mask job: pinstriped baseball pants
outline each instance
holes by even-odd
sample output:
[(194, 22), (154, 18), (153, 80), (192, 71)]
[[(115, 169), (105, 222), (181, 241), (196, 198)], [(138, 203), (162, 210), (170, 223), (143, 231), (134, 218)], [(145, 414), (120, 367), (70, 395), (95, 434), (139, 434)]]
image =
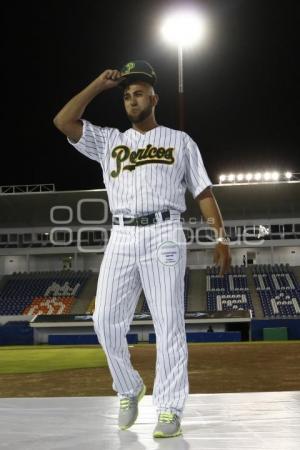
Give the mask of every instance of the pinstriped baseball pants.
[(132, 366), (126, 336), (129, 330), (142, 288), (151, 313), (156, 335), (156, 349), (157, 353), (155, 379), (153, 389), (153, 403), (158, 413), (162, 411), (176, 412), (181, 418), (189, 390), (188, 373), (187, 369), (188, 359), (184, 317), (184, 277), (186, 265), (186, 240), (180, 220), (168, 220), (153, 225), (137, 227), (131, 226), (113, 225), (111, 235), (107, 245), (101, 265), (98, 281), (95, 309), (93, 317), (95, 331), (106, 355), (113, 382), (112, 387), (120, 397), (137, 395), (143, 382), (140, 375)]

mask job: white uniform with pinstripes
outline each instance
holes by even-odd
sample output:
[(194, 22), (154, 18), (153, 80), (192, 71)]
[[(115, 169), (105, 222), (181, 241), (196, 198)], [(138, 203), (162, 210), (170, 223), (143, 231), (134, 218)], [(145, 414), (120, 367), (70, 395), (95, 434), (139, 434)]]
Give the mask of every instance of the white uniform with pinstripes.
[[(126, 338), (142, 288), (152, 316), (155, 329), (157, 350), (156, 373), (153, 391), (153, 402), (158, 412), (163, 411), (176, 412), (181, 418), (189, 390), (187, 366), (188, 360), (184, 319), (184, 277), (186, 265), (186, 242), (179, 213), (186, 211), (185, 196), (186, 187), (190, 190), (194, 198), (211, 183), (206, 172), (199, 149), (193, 140), (184, 132), (159, 126), (143, 134), (131, 128), (122, 134), (118, 129), (98, 127), (83, 119), (83, 133), (79, 143), (70, 142), (78, 151), (101, 164), (111, 212), (119, 217), (120, 225), (113, 225), (111, 235), (101, 264), (98, 282), (95, 310), (93, 317), (95, 330), (106, 355), (113, 380), (113, 388), (120, 397), (137, 395), (143, 382), (139, 374), (132, 366)], [(122, 216), (135, 217), (157, 212), (158, 223), (152, 225), (140, 226), (122, 226)], [(159, 211), (171, 210), (171, 220), (160, 221)]]

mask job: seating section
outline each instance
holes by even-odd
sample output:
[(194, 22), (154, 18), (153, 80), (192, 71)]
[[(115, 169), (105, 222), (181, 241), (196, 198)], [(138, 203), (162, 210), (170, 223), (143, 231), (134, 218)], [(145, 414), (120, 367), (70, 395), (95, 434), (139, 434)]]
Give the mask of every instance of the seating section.
[(23, 315), (49, 315), (64, 314), (68, 314), (75, 300), (75, 297), (48, 297), (40, 297), (34, 298), (30, 305), (23, 311)]
[[(189, 274), (190, 270), (187, 266), (185, 273), (184, 282), (184, 307), (185, 313), (187, 310), (187, 305), (188, 297), (187, 297), (189, 282)], [(151, 315), (146, 299), (145, 299), (142, 306), (141, 310), (141, 314), (149, 314)]]
[[(258, 298), (254, 298), (256, 303), (260, 300), (264, 316), (268, 318), (287, 318), (300, 317), (300, 286), (293, 271), (289, 265), (252, 265), (250, 270), (243, 266), (232, 266), (230, 272), (220, 277), (218, 267), (206, 267), (206, 292), (207, 308), (208, 312), (222, 311), (226, 312), (242, 310), (251, 310), (253, 318), (255, 313), (246, 275), (252, 272), (253, 282), (251, 289), (256, 289)], [(6, 277), (6, 282), (0, 290), (0, 315), (67, 314), (74, 310), (78, 313), (81, 303), (75, 303), (92, 272), (90, 271), (80, 271), (64, 270), (57, 271), (22, 273), (15, 273)], [(190, 280), (190, 270), (187, 266), (185, 274), (184, 297), (185, 312), (188, 312), (188, 295)], [(95, 298), (92, 298), (88, 306), (82, 305), (82, 313), (93, 314), (95, 306)], [(140, 313), (150, 315), (147, 301), (144, 300)]]
[[(59, 271), (20, 273), (15, 273), (9, 276), (7, 281), (0, 291), (0, 315), (17, 315), (24, 314), (32, 306), (36, 312), (36, 307), (39, 303), (43, 309), (59, 311), (63, 308), (54, 308), (54, 303), (48, 299), (60, 299), (67, 298), (74, 299), (78, 297), (82, 289), (92, 272), (90, 271), (76, 271), (66, 270), (64, 271)], [(66, 308), (71, 305), (64, 304), (64, 313)], [(61, 315), (63, 312), (56, 312)], [(38, 300), (38, 303), (33, 301)], [(48, 307), (46, 306), (48, 300)]]
[(291, 317), (296, 317), (300, 315), (300, 287), (294, 274), (289, 265), (276, 265), (259, 265), (253, 266), (253, 277), (257, 293), (260, 299), (264, 315), (267, 317), (276, 317), (280, 318)]
[(219, 274), (219, 268), (215, 267), (209, 267), (208, 265), (206, 272), (207, 307), (209, 312), (224, 311), (251, 310), (254, 318), (255, 313), (247, 281), (247, 277), (244, 266), (232, 266), (230, 272), (221, 277)]

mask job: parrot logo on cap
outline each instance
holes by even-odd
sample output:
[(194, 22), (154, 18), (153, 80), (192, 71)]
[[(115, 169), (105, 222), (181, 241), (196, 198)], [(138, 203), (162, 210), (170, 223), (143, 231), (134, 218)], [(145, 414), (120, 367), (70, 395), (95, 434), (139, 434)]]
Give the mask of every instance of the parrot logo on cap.
[(126, 64), (124, 68), (125, 69), (124, 72), (127, 73), (125, 72), (130, 72), (134, 69), (135, 65), (135, 63), (131, 62), (130, 62)]

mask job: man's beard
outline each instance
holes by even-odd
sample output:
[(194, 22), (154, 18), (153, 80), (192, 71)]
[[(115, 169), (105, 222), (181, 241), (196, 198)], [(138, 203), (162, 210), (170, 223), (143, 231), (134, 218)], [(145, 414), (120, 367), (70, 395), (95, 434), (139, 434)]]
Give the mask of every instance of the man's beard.
[(143, 121), (149, 117), (152, 112), (152, 106), (150, 103), (146, 108), (137, 115), (132, 115), (128, 113), (127, 112), (128, 119), (129, 119), (131, 123), (139, 123)]

